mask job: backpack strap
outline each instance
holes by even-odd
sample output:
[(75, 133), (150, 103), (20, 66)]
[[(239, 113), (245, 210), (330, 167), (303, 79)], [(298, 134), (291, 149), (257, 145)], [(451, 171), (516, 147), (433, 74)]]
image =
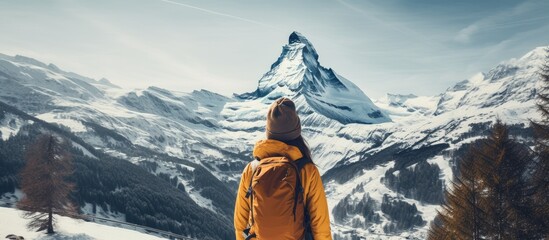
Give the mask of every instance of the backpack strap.
[(298, 170), (302, 171), (301, 170), (306, 164), (311, 163), (313, 162), (309, 159), (305, 157), (303, 157), (299, 159), (294, 161), (298, 168)]
[(253, 177), (255, 174), (258, 166), (260, 162), (260, 160), (256, 158), (255, 160), (250, 163), (252, 170), (252, 174), (250, 178), (250, 182), (245, 196), (246, 198), (250, 198), (250, 202), (251, 220), (251, 227), (254, 223), (253, 210), (253, 188), (252, 190)]
[[(312, 235), (312, 231), (310, 223), (310, 215), (308, 211), (307, 205), (304, 204), (304, 220), (303, 224), (305, 229), (305, 236), (304, 240), (306, 240), (313, 239)], [(309, 159), (304, 157), (302, 158), (295, 161), (295, 162), (298, 168), (300, 174), (301, 169), (303, 169), (305, 165), (309, 163), (313, 164), (313, 162)], [(303, 192), (303, 189), (301, 185), (301, 181), (299, 181), (300, 186), (299, 187), (301, 188), (301, 192)]]
[[(299, 196), (299, 194), (303, 194), (303, 186), (301, 180), (301, 171), (306, 164), (309, 163), (313, 163), (310, 159), (303, 157), (293, 162), (296, 166), (297, 176), (295, 196), (294, 197), (294, 208), (293, 206), (294, 222), (295, 220), (295, 213)], [(307, 221), (308, 215), (309, 215), (306, 206), (304, 206), (305, 221)]]
[(258, 167), (260, 163), (260, 159), (257, 158), (251, 162), (250, 161), (250, 165), (252, 173), (250, 180), (250, 181), (246, 194), (246, 198), (250, 197), (251, 193), (252, 195), (252, 190), (253, 176), (255, 175), (257, 168)]
[(301, 170), (298, 165), (294, 162), (290, 162), (290, 165), (294, 167), (294, 169), (296, 172), (296, 185), (294, 193), (294, 198), (293, 211), (294, 223), (296, 220), (296, 210), (299, 197), (300, 196), (298, 195), (303, 193), (303, 189), (302, 187), (300, 170)]

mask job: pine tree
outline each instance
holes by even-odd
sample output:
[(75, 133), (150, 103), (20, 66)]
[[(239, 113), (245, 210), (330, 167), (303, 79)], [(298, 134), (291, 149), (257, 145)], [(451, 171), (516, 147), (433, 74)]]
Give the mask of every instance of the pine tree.
[(460, 163), (459, 173), (455, 177), (450, 191), (446, 193), (446, 200), (437, 217), (437, 221), (432, 223), (429, 235), (429, 239), (526, 239), (534, 239), (537, 233), (531, 229), (532, 224), (531, 217), (533, 213), (529, 195), (529, 188), (527, 176), (527, 167), (531, 162), (530, 154), (527, 149), (509, 138), (507, 127), (498, 120), (492, 128), (491, 133), (487, 139), (480, 140), (477, 144), (472, 146)]
[(538, 89), (538, 101), (537, 106), (538, 110), (541, 114), (542, 119), (538, 122), (531, 121), (531, 124), (534, 129), (535, 135), (536, 145), (535, 149), (536, 153), (536, 160), (532, 180), (534, 194), (533, 198), (535, 209), (535, 213), (536, 226), (540, 236), (546, 239), (549, 239), (549, 159), (549, 46), (546, 49), (546, 60), (539, 70), (540, 82), (540, 88)]
[(459, 239), (455, 233), (448, 230), (454, 227), (448, 224), (452, 223), (450, 222), (447, 215), (441, 214), (439, 213), (431, 223), (430, 228), (428, 234), (428, 239), (433, 240), (455, 240)]
[(485, 162), (480, 160), (478, 156), (478, 149), (473, 145), (467, 154), (460, 161), (459, 173), (455, 177), (452, 183), (451, 191), (446, 192), (446, 201), (442, 206), (442, 210), (438, 213), (437, 220), (432, 223), (428, 238), (433, 240), (446, 239), (481, 239), (481, 229), (483, 225), (483, 217), (484, 213), (481, 208), (482, 204), (482, 178), (483, 174), (482, 170), (486, 169)]
[(529, 187), (526, 177), (527, 167), (531, 160), (530, 155), (526, 148), (509, 138), (508, 130), (507, 126), (498, 121), (493, 125), (491, 135), (485, 141), (481, 141), (481, 148), (478, 154), (482, 161), (486, 163), (485, 173), (482, 179), (484, 196), (484, 200), (481, 207), (486, 215), (486, 222), (483, 235), (488, 236), (493, 239), (530, 239), (534, 233), (530, 230), (531, 223), (529, 218), (532, 213), (531, 208), (531, 204), (528, 200)]
[(36, 142), (29, 147), (26, 152), (26, 164), (20, 174), (22, 191), (25, 195), (22, 200), (18, 203), (18, 208), (26, 211), (25, 216), (27, 218), (32, 219), (28, 225), (28, 229), (34, 229), (38, 231), (46, 230), (48, 234), (54, 233), (54, 218), (53, 214), (67, 215), (71, 216), (75, 215), (76, 209), (68, 197), (74, 188), (73, 184), (67, 182), (67, 177), (71, 175), (73, 171), (71, 157), (67, 150), (67, 144), (54, 135), (46, 134), (38, 137)]

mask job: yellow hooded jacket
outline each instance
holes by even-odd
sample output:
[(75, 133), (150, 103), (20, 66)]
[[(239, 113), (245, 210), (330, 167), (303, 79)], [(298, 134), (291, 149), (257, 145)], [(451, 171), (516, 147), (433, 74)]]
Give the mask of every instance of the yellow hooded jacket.
[[(314, 240), (332, 240), (327, 202), (320, 174), (317, 168), (314, 164), (306, 164), (300, 172), (304, 191), (304, 201), (308, 209), (311, 220), (311, 224)], [(243, 231), (247, 227), (249, 220), (249, 216), (250, 206), (249, 199), (245, 197), (247, 189), (247, 183), (249, 183), (252, 174), (250, 164), (248, 164), (243, 171), (236, 199), (234, 215), (234, 221), (236, 240), (244, 240)], [(286, 156), (292, 160), (297, 160), (304, 157), (297, 147), (289, 145), (277, 140), (268, 139), (257, 142), (254, 148), (253, 155), (261, 159), (269, 157)]]

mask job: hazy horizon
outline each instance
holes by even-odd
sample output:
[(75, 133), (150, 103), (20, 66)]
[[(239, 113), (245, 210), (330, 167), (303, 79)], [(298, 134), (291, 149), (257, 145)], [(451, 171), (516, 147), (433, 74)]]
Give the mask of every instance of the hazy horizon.
[(500, 62), (512, 58), (518, 58), (532, 49), (549, 44), (549, 1), (481, 1), (444, 2), (423, 0), (411, 2), (400, 0), (382, 1), (288, 1), (266, 2), (240, 0), (236, 1), (146, 0), (128, 2), (118, 1), (82, 1), (52, 0), (48, 1), (0, 1), (0, 29), (4, 37), (0, 39), (0, 53), (11, 55), (18, 54), (56, 65), (62, 69), (96, 79), (105, 77), (115, 84), (125, 88), (142, 88), (154, 86), (182, 92), (204, 89), (225, 95), (254, 91), (257, 86), (257, 82), (279, 55), (291, 31), (298, 31), (305, 35), (318, 50), (320, 63), (355, 83), (370, 97), (379, 98), (387, 93), (433, 95), (443, 92), (448, 87), (481, 71), (486, 71)]

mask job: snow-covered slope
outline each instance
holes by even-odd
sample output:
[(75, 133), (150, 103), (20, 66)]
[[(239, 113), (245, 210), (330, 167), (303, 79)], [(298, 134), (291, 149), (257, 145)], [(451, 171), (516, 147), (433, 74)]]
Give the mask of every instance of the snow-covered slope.
[(23, 212), (12, 208), (0, 207), (0, 236), (3, 237), (12, 234), (26, 238), (24, 239), (47, 240), (111, 240), (115, 239), (148, 240), (152, 240), (169, 239), (145, 233), (145, 230), (137, 228), (132, 230), (83, 221), (61, 216), (56, 216), (57, 222), (56, 234), (52, 235), (48, 235), (42, 232), (37, 232), (26, 229), (26, 224), (30, 221), (22, 217)]
[[(68, 141), (72, 147), (67, 149), (71, 154), (75, 167), (72, 179), (78, 190), (73, 195), (75, 202), (79, 203), (82, 213), (94, 216), (139, 224), (205, 239), (218, 239), (228, 235), (232, 235), (231, 218), (235, 195), (229, 188), (200, 165), (132, 144), (114, 131), (87, 122), (87, 127), (98, 135), (94, 136), (104, 142), (115, 141), (123, 146), (112, 149), (95, 149), (61, 125), (47, 123), (0, 102), (0, 132), (7, 137), (0, 141), (0, 205), (5, 204), (13, 206), (22, 195), (17, 186), (18, 172), (24, 165), (25, 148), (31, 144), (37, 135), (46, 132), (60, 136)], [(66, 124), (66, 120), (60, 123)]]
[(514, 59), (500, 64), (492, 69), (487, 73), (479, 73), (469, 79), (460, 82), (448, 90), (442, 95), (434, 115), (439, 115), (459, 108), (462, 112), (472, 109), (483, 109), (496, 108), (509, 104), (520, 105), (526, 103), (535, 97), (536, 90), (536, 81), (527, 81), (536, 78), (538, 68), (545, 58), (545, 48), (539, 47), (530, 52), (518, 59)]
[(413, 94), (409, 94), (405, 95), (401, 94), (386, 94), (386, 96), (382, 98), (374, 100), (374, 103), (384, 110), (392, 119), (395, 119), (412, 115), (425, 116), (430, 115), (436, 110), (437, 104), (440, 100), (440, 96), (417, 96)]
[[(29, 58), (0, 55), (0, 100), (47, 121), (64, 125), (95, 147), (120, 157), (126, 141), (151, 149), (192, 161), (207, 168), (218, 178), (234, 189), (244, 165), (251, 159), (250, 153), (254, 142), (264, 137), (264, 122), (268, 106), (278, 97), (287, 96), (295, 100), (303, 125), (303, 134), (311, 146), (315, 163), (323, 174), (331, 210), (338, 212), (335, 207), (344, 200), (350, 206), (360, 206), (362, 199), (368, 199), (372, 212), (380, 217), (375, 222), (349, 209), (344, 218), (333, 219), (333, 229), (339, 237), (350, 235), (389, 238), (400, 236), (422, 237), (434, 215), (437, 204), (416, 196), (409, 196), (396, 190), (387, 180), (386, 174), (397, 176), (404, 171), (415, 171), (428, 162), (441, 177), (429, 181), (444, 180), (446, 184), (452, 177), (452, 158), (464, 145), (484, 135), (491, 122), (498, 118), (512, 126), (513, 133), (528, 143), (528, 121), (538, 117), (534, 107), (537, 68), (545, 56), (544, 48), (538, 48), (517, 59), (507, 60), (486, 73), (481, 73), (459, 83), (437, 96), (391, 95), (373, 102), (355, 85), (318, 62), (319, 56), (312, 44), (301, 34), (293, 32), (277, 60), (260, 80), (257, 89), (253, 92), (227, 97), (203, 90), (189, 93), (181, 93), (153, 87), (142, 90), (122, 90), (106, 83), (71, 74)], [(400, 220), (380, 210), (382, 205), (406, 206), (403, 202), (415, 206), (424, 223), (395, 229), (391, 224), (398, 225)], [(182, 178), (178, 178), (195, 201), (215, 212), (222, 211), (208, 203), (212, 199), (202, 195), (191, 186), (192, 182)], [(178, 174), (177, 166), (163, 161), (155, 173)], [(19, 122), (0, 124), (3, 138), (16, 131)], [(420, 179), (425, 172), (411, 173)], [(140, 162), (139, 157), (128, 159), (136, 163)]]

